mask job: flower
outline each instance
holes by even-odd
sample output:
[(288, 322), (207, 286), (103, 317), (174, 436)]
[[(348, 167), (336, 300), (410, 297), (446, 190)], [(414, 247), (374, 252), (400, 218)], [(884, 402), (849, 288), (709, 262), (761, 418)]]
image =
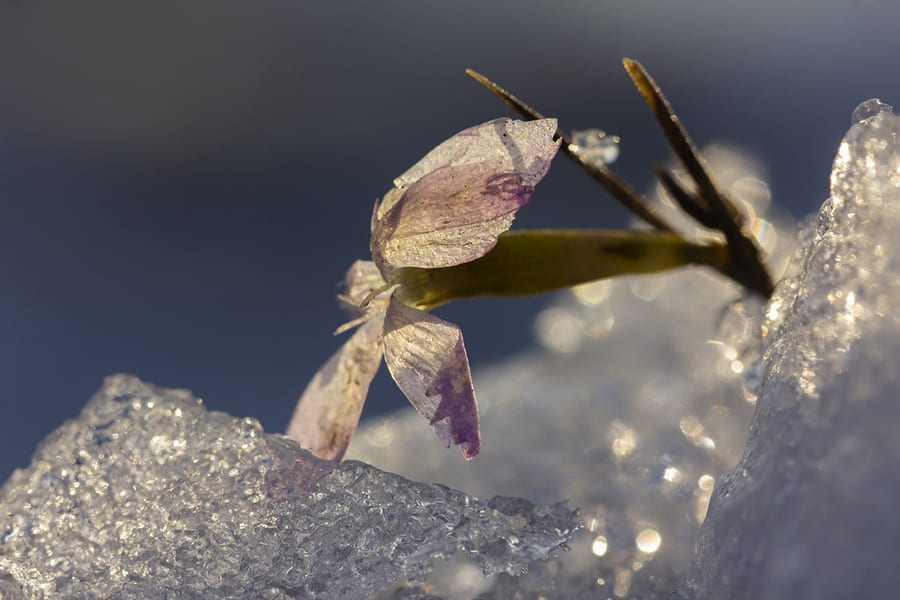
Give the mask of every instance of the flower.
[(366, 394), (383, 356), (394, 381), (421, 415), (428, 420), (445, 446), (458, 445), (464, 457), (471, 460), (480, 450), (478, 410), (467, 356), (460, 327), (425, 312), (437, 304), (429, 299), (438, 296), (423, 283), (423, 269), (442, 269), (473, 261), (487, 254), (497, 243), (497, 236), (509, 229), (517, 210), (529, 202), (536, 184), (547, 172), (560, 143), (553, 140), (557, 120), (518, 121), (499, 119), (462, 131), (439, 145), (394, 182), (394, 186), (374, 208), (371, 224), (371, 261), (356, 261), (347, 272), (345, 296), (340, 297), (356, 318), (338, 331), (359, 325), (358, 329), (314, 376), (299, 399), (286, 433), (320, 458), (340, 461), (359, 420)]

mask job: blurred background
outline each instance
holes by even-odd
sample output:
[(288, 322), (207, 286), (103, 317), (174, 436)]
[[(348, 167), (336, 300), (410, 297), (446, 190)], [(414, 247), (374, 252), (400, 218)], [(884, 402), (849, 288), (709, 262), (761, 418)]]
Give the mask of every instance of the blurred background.
[[(892, 0), (757, 2), (570, 1), (322, 2), (272, 0), (119, 3), (109, 0), (47, 4), (11, 0), (0, 7), (0, 477), (27, 465), (38, 442), (66, 418), (73, 418), (109, 373), (128, 372), (161, 386), (189, 388), (212, 408), (259, 419), (268, 431), (283, 431), (298, 396), (313, 373), (344, 341), (331, 333), (344, 319), (334, 298), (347, 265), (367, 256), (370, 208), (400, 174), (443, 139), (470, 125), (509, 114), (504, 105), (462, 73), (467, 66), (481, 71), (561, 123), (564, 129), (598, 127), (623, 137), (617, 171), (642, 191), (652, 184), (651, 162), (669, 160), (663, 138), (620, 65), (622, 55), (640, 59), (665, 90), (698, 145), (719, 139), (747, 149), (767, 165), (774, 201), (798, 218), (816, 210), (827, 196), (830, 165), (856, 104), (872, 96), (900, 105), (900, 6)], [(438, 309), (439, 315), (462, 326), (477, 382), (479, 367), (531, 347), (533, 317), (552, 297), (471, 300)], [(514, 227), (621, 227), (629, 217), (581, 171), (559, 159)], [(369, 396), (364, 417), (407, 405), (382, 368)]]

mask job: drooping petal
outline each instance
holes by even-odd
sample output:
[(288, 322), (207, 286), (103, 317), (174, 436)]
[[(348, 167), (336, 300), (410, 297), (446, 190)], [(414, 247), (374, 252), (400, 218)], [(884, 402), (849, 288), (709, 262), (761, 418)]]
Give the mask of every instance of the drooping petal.
[(369, 386), (380, 364), (383, 353), (382, 334), (385, 313), (381, 312), (374, 315), (360, 327), (314, 376), (301, 396), (285, 434), (318, 457), (331, 460), (341, 459), (357, 426)]
[(464, 131), (437, 147), (405, 174), (394, 180), (397, 187), (389, 192), (375, 211), (371, 244), (373, 259), (386, 278), (394, 267), (447, 267), (473, 260), (487, 253), (496, 244), (496, 236), (509, 228), (517, 210), (530, 200), (536, 184), (546, 173), (559, 145), (552, 140), (557, 125), (554, 119), (526, 122), (499, 119)]
[(457, 326), (425, 312), (405, 305), (392, 297), (385, 317), (384, 332), (384, 347), (385, 361), (394, 380), (416, 409), (433, 425), (438, 436), (447, 447), (452, 443), (458, 445), (464, 457), (471, 460), (480, 450), (480, 438), (478, 412), (470, 370), (461, 331)]

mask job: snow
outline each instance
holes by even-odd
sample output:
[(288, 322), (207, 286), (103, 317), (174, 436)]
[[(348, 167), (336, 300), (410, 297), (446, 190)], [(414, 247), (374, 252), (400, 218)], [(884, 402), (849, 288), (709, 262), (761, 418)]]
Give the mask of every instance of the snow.
[(832, 171), (831, 196), (804, 232), (805, 244), (795, 258), (796, 271), (781, 283), (769, 306), (761, 394), (741, 463), (719, 480), (699, 539), (698, 570), (686, 585), (685, 596), (700, 598), (830, 599), (895, 596), (900, 588), (900, 574), (896, 567), (900, 552), (900, 522), (895, 515), (900, 502), (900, 403), (900, 318), (896, 307), (900, 304), (900, 121), (885, 105), (870, 100), (854, 112), (855, 123), (840, 146)]
[(431, 430), (413, 410), (363, 424), (350, 446), (347, 460), (339, 466), (315, 459), (281, 436), (265, 434), (254, 420), (208, 412), (186, 391), (158, 389), (126, 376), (111, 377), (79, 417), (47, 437), (27, 470), (17, 471), (0, 492), (0, 593), (10, 597), (156, 597), (489, 598), (817, 598), (894, 596), (900, 580), (900, 520), (895, 516), (900, 500), (900, 407), (900, 321), (896, 307), (900, 301), (900, 118), (872, 100), (853, 113), (855, 122), (837, 152), (828, 202), (799, 232), (771, 208), (764, 173), (743, 155), (717, 145), (703, 152), (722, 186), (740, 199), (778, 277), (788, 268), (769, 304), (744, 296), (735, 286), (701, 269), (583, 286), (559, 296), (534, 322), (541, 347), (474, 374), (482, 417), (482, 454), (468, 463), (436, 442)]
[(413, 482), (352, 460), (337, 464), (315, 458), (282, 435), (266, 435), (256, 421), (208, 411), (186, 391), (155, 388), (127, 375), (110, 377), (77, 419), (64, 424), (41, 444), (29, 469), (16, 471), (0, 492), (0, 587), (5, 594), (34, 598), (365, 598), (400, 577), (420, 578), (434, 561), (459, 553), (472, 556), (484, 573), (520, 573), (529, 562), (560, 552), (578, 525), (577, 514), (562, 502), (540, 508), (525, 500), (503, 497), (482, 501), (446, 487)]

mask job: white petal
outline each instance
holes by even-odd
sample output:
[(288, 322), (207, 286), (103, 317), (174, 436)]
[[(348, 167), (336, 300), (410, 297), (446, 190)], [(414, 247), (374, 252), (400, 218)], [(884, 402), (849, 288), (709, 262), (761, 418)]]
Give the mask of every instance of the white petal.
[(285, 434), (319, 457), (331, 460), (340, 460), (358, 423), (363, 405), (371, 382), (380, 364), (383, 353), (382, 332), (385, 313), (377, 313), (360, 327), (314, 376), (300, 398)]
[(479, 452), (480, 438), (477, 405), (467, 357), (461, 331), (457, 326), (425, 312), (405, 305), (391, 297), (384, 324), (384, 345), (385, 361), (394, 380), (417, 410), (430, 422), (445, 445), (457, 444), (466, 458), (473, 458)]

